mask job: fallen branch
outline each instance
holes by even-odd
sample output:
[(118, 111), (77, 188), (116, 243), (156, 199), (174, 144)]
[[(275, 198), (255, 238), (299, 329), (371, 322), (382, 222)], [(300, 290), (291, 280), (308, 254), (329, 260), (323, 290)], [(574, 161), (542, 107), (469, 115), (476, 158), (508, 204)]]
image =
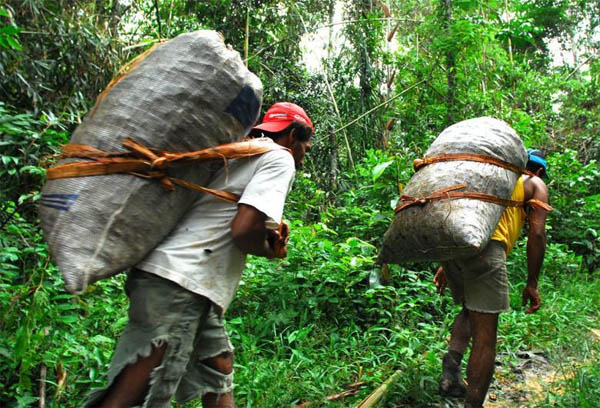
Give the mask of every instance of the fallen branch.
[(333, 395), (327, 397), (328, 402), (329, 401), (336, 401), (348, 396), (352, 396), (356, 394), (360, 391), (360, 387), (366, 385), (366, 382), (362, 381), (359, 382), (356, 382), (345, 386), (346, 390), (346, 391)]
[(332, 395), (327, 397), (328, 402), (329, 401), (337, 401), (344, 398), (348, 396), (352, 396), (356, 394), (360, 391), (360, 390), (356, 388), (354, 389), (347, 390), (338, 394)]
[(388, 391), (390, 386), (400, 377), (401, 371), (397, 370), (394, 374), (387, 379), (381, 386), (376, 389), (368, 396), (359, 403), (355, 408), (367, 408), (374, 407), (382, 398)]

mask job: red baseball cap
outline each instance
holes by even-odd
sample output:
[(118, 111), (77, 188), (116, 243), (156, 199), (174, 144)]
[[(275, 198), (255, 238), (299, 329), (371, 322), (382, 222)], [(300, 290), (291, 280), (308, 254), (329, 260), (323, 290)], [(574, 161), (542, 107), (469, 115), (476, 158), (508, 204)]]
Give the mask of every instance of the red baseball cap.
[(299, 122), (309, 127), (314, 133), (314, 128), (310, 119), (304, 110), (299, 106), (293, 103), (287, 102), (278, 102), (271, 106), (264, 115), (263, 122), (252, 129), (262, 130), (275, 133), (283, 130), (289, 126), (293, 122)]

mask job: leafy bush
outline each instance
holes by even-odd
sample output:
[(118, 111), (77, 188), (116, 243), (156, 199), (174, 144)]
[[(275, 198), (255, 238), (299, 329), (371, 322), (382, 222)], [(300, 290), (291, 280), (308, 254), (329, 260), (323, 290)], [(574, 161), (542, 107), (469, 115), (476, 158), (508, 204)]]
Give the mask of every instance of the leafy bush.
[[(0, 301), (0, 314), (4, 317), (0, 322), (0, 353), (0, 382), (4, 385), (0, 391), (0, 406), (11, 406), (16, 400), (16, 406), (28, 406), (38, 400), (40, 382), (45, 382), (52, 406), (73, 406), (93, 384), (99, 385), (100, 375), (105, 372), (118, 334), (123, 328), (127, 318), (119, 312), (125, 307), (125, 298), (121, 288), (122, 278), (102, 282), (90, 288), (85, 296), (75, 297), (64, 291), (63, 282), (55, 266), (49, 262), (48, 248), (42, 237), (38, 226), (27, 221), (16, 209), (15, 203), (8, 202), (1, 216), (10, 215), (10, 219), (0, 234)], [(119, 316), (114, 319), (107, 316)]]
[(28, 209), (20, 208), (30, 217), (34, 217), (34, 210), (31, 205), (36, 199), (40, 184), (44, 177), (45, 171), (42, 166), (45, 157), (51, 154), (56, 153), (60, 145), (67, 142), (67, 133), (50, 127), (55, 123), (45, 116), (39, 119), (28, 113), (18, 113), (0, 102), (0, 161), (2, 165), (0, 169), (0, 192), (4, 205), (6, 200), (16, 201), (21, 208), (25, 204)]
[(591, 272), (600, 267), (600, 219), (598, 215), (600, 211), (600, 166), (594, 159), (587, 164), (580, 163), (576, 151), (568, 150), (561, 154), (553, 154), (548, 157), (550, 180), (548, 185), (551, 204), (555, 210), (550, 213), (548, 223), (551, 227), (549, 231), (549, 241), (567, 244), (577, 253), (583, 255), (583, 262), (582, 266)]

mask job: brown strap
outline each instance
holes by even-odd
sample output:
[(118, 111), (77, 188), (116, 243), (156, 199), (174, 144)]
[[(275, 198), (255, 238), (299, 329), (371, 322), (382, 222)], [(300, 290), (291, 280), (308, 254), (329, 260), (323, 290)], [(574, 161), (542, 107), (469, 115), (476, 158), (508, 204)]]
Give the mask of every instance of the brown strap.
[(174, 185), (178, 185), (189, 189), (213, 195), (225, 201), (236, 203), (238, 202), (241, 196), (236, 194), (220, 190), (212, 189), (178, 178), (167, 176), (162, 171), (153, 171), (155, 172), (141, 173), (137, 173), (133, 172), (129, 174), (148, 179), (159, 179), (165, 188), (170, 191), (174, 190)]
[(201, 186), (197, 184), (191, 183), (179, 178), (168, 177), (169, 180), (176, 184), (189, 189), (194, 190), (213, 195), (225, 201), (236, 203), (240, 200), (241, 196), (237, 194), (225, 191), (211, 189)]
[(426, 197), (418, 198), (406, 195), (402, 195), (399, 200), (403, 204), (399, 204), (395, 209), (395, 214), (409, 207), (416, 205), (423, 205), (432, 201), (447, 200), (467, 198), (488, 202), (504, 206), (517, 207), (523, 207), (528, 205), (551, 212), (552, 207), (547, 204), (535, 199), (530, 200), (526, 203), (502, 198), (484, 193), (474, 192), (461, 192), (455, 191), (467, 186), (463, 184), (456, 185), (444, 188), (433, 193)]
[(549, 204), (539, 200), (535, 199), (531, 199), (525, 203), (525, 206), (529, 206), (538, 209), (544, 210), (550, 212), (548, 211), (553, 211), (553, 209)]
[(129, 158), (115, 157), (113, 158), (99, 158), (93, 161), (85, 162), (75, 162), (58, 165), (47, 169), (47, 179), (50, 180), (66, 178), (94, 176), (114, 174), (118, 173), (145, 172), (152, 170), (152, 166), (150, 162), (135, 158)]
[(466, 153), (458, 153), (456, 154), (445, 154), (414, 160), (413, 165), (415, 171), (429, 164), (450, 161), (471, 161), (492, 164), (509, 170), (519, 174), (523, 174), (534, 175), (527, 170), (519, 168), (519, 167), (499, 159), (485, 155)]
[[(130, 139), (125, 139), (123, 145), (132, 153), (112, 152), (105, 152), (90, 146), (71, 144), (64, 146), (59, 157), (64, 158), (83, 158), (91, 160), (84, 162), (75, 162), (58, 165), (47, 169), (47, 180), (66, 178), (115, 174), (119, 173), (135, 175), (139, 177), (160, 180), (164, 188), (170, 191), (174, 190), (176, 185), (213, 195), (226, 201), (239, 202), (240, 196), (229, 192), (211, 189), (177, 178), (167, 176), (163, 170), (174, 164), (215, 159), (228, 159), (249, 157), (265, 153), (273, 149), (274, 145), (252, 140), (221, 145), (198, 151), (183, 153), (168, 152), (148, 148)], [(285, 150), (291, 154), (289, 148)]]
[(164, 169), (173, 164), (214, 159), (229, 159), (247, 157), (262, 154), (273, 149), (272, 145), (252, 140), (221, 145), (198, 151), (186, 153), (180, 153), (161, 151), (153, 151), (127, 138), (123, 144), (131, 153), (104, 152), (87, 145), (66, 145), (59, 157), (64, 158), (72, 158), (76, 157), (90, 159), (90, 161), (61, 164), (47, 169), (47, 179), (54, 179), (137, 172), (141, 173), (150, 171), (157, 168)]

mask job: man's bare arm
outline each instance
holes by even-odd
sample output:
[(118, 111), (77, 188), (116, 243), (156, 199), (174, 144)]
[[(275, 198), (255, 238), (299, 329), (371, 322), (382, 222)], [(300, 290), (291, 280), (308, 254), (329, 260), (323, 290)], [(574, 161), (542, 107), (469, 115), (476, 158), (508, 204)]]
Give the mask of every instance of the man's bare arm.
[[(527, 256), (528, 274), (527, 283), (523, 295), (523, 307), (529, 302), (530, 306), (526, 313), (532, 313), (538, 310), (541, 304), (539, 295), (537, 290), (538, 282), (545, 254), (546, 240), (545, 226), (547, 211), (538, 207), (532, 206), (529, 210), (529, 224), (527, 248)], [(535, 199), (548, 204), (548, 192), (545, 184), (539, 177), (532, 177), (527, 180), (525, 192), (525, 201)]]
[(241, 250), (246, 253), (271, 258), (276, 256), (274, 249), (270, 244), (268, 239), (274, 232), (267, 230), (265, 223), (267, 217), (264, 213), (249, 205), (243, 204), (239, 204), (237, 213), (232, 222), (232, 235), (235, 245)]

